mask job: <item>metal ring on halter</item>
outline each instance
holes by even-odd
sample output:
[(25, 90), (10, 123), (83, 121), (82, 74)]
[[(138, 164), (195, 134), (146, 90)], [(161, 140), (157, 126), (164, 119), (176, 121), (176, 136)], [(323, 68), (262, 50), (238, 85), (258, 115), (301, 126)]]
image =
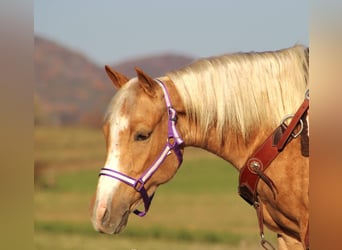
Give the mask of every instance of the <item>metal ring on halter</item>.
[[(300, 128), (298, 132), (296, 134), (292, 133), (292, 137), (295, 138), (296, 138), (300, 135), (303, 130), (304, 126), (302, 119), (299, 120), (300, 124)], [(291, 115), (287, 115), (282, 119), (281, 124), (285, 124), (285, 121), (289, 119), (294, 117), (294, 114), (289, 114)]]
[(305, 93), (305, 97), (308, 101), (310, 99), (309, 96), (309, 89), (307, 89)]
[(262, 239), (260, 243), (261, 243), (261, 246), (266, 250), (271, 250), (269, 249), (273, 250), (276, 250), (276, 248), (274, 248), (274, 247), (270, 242), (265, 239)]

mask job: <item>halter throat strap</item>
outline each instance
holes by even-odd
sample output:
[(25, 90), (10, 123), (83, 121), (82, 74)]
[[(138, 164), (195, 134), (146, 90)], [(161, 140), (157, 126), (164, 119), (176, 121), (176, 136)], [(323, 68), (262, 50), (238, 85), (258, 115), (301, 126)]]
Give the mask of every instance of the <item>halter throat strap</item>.
[(154, 79), (162, 89), (164, 94), (168, 115), (168, 136), (164, 148), (154, 163), (137, 179), (131, 177), (118, 171), (112, 169), (106, 168), (102, 168), (99, 174), (100, 177), (101, 175), (116, 179), (127, 184), (132, 187), (138, 192), (139, 192), (144, 203), (144, 211), (134, 210), (133, 212), (137, 215), (141, 217), (145, 216), (149, 209), (154, 193), (150, 196), (149, 196), (145, 187), (146, 183), (157, 170), (171, 152), (173, 150), (177, 157), (178, 161), (178, 166), (180, 166), (183, 160), (183, 156), (181, 150), (181, 145), (184, 143), (180, 136), (176, 127), (177, 116), (177, 112), (172, 106), (170, 97), (167, 89), (163, 82), (158, 79)]

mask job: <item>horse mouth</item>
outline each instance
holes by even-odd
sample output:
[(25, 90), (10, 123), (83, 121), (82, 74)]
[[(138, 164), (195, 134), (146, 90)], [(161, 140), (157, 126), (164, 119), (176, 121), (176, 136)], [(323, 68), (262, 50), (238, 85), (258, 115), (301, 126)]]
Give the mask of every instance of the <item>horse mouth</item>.
[(111, 219), (110, 211), (106, 210), (101, 221), (100, 221), (93, 223), (95, 230), (101, 233), (112, 234), (117, 234), (121, 232), (125, 227), (127, 225), (128, 219), (130, 212), (129, 210), (125, 211), (121, 217), (119, 223), (115, 222), (114, 223)]
[(114, 234), (117, 234), (121, 232), (125, 227), (127, 225), (128, 219), (130, 212), (131, 211), (126, 211), (123, 215), (121, 220), (120, 222), (114, 231)]

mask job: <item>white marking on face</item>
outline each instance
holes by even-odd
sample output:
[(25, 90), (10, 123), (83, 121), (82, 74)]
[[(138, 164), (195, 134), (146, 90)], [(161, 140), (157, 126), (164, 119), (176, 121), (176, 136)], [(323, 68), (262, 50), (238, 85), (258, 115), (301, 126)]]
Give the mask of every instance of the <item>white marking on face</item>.
[[(123, 130), (127, 128), (128, 124), (128, 119), (124, 116), (116, 117), (115, 124), (110, 126), (110, 144), (108, 149), (106, 162), (104, 168), (106, 168), (121, 172), (119, 158), (120, 160), (120, 150), (119, 146), (120, 134)], [(116, 189), (121, 182), (118, 180), (105, 176), (100, 176), (98, 183), (98, 200), (103, 200), (102, 198), (108, 197), (112, 197)]]
[[(122, 114), (121, 110), (125, 100), (125, 96), (120, 95), (113, 98), (108, 108), (109, 112), (107, 112), (106, 116), (106, 120), (109, 125), (108, 141), (107, 156), (104, 168), (106, 168), (121, 172), (120, 165), (120, 134), (127, 128), (129, 123), (127, 115)], [(96, 229), (97, 228), (96, 224), (101, 222), (98, 219), (104, 208), (110, 210), (111, 206), (112, 198), (121, 183), (121, 181), (115, 179), (107, 176), (102, 175), (99, 177), (97, 189), (95, 208), (93, 212), (93, 223)]]

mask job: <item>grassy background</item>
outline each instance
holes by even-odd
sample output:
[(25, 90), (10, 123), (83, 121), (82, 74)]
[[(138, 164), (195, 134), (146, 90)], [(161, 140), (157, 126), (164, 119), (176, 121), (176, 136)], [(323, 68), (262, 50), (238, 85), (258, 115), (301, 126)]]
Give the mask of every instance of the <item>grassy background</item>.
[[(103, 235), (94, 231), (91, 225), (89, 217), (89, 203), (96, 187), (98, 172), (102, 165), (105, 158), (105, 150), (104, 141), (101, 131), (81, 128), (42, 128), (38, 127), (35, 131), (35, 193), (34, 197), (35, 207), (35, 237), (34, 241), (36, 249), (62, 250), (67, 249), (144, 249), (148, 250), (161, 249), (260, 249), (258, 233), (258, 227), (254, 209), (242, 200), (237, 193), (238, 172), (226, 162), (202, 150), (190, 148), (186, 150), (183, 164), (174, 178), (168, 183), (160, 187), (157, 191), (149, 212), (147, 216), (143, 218), (132, 215), (125, 230), (119, 235)], [(275, 235), (267, 230), (266, 235), (271, 241), (275, 242)]]

